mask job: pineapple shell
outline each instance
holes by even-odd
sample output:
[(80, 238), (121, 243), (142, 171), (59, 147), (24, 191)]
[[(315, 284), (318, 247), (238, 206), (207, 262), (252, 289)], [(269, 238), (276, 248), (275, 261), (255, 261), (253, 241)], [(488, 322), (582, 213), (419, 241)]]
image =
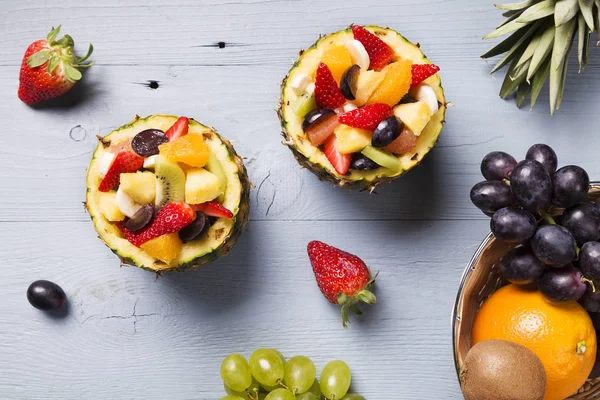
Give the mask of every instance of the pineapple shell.
[[(399, 157), (401, 166), (400, 170), (394, 171), (382, 167), (371, 171), (362, 171), (350, 170), (345, 176), (337, 173), (322, 151), (311, 144), (301, 128), (303, 118), (297, 116), (290, 106), (291, 100), (295, 98), (294, 92), (288, 85), (293, 79), (296, 74), (303, 74), (312, 75), (325, 52), (331, 48), (353, 38), (351, 27), (322, 37), (315, 44), (305, 51), (301, 51), (298, 59), (282, 82), (280, 101), (277, 111), (282, 127), (283, 144), (289, 147), (299, 164), (314, 173), (320, 180), (331, 182), (337, 186), (374, 191), (376, 186), (392, 181), (417, 166), (435, 144), (443, 127), (447, 105), (438, 73), (424, 81), (434, 89), (441, 106), (417, 140), (416, 147), (410, 152)], [(373, 32), (394, 49), (397, 55), (418, 64), (430, 63), (420, 49), (419, 45), (414, 44), (392, 29), (375, 26), (365, 26)]]
[(88, 168), (86, 180), (87, 193), (85, 205), (100, 239), (120, 258), (123, 265), (136, 266), (159, 274), (170, 271), (192, 271), (227, 254), (244, 230), (249, 220), (249, 194), (251, 185), (244, 164), (233, 148), (230, 142), (219, 136), (215, 130), (190, 119), (189, 132), (202, 134), (207, 145), (220, 161), (228, 179), (228, 184), (224, 199), (223, 205), (233, 212), (234, 216), (230, 219), (219, 218), (211, 227), (202, 239), (184, 244), (182, 250), (176, 259), (167, 264), (150, 256), (124, 238), (115, 224), (108, 221), (100, 212), (98, 205), (100, 174), (100, 162), (107, 146), (117, 144), (133, 137), (140, 131), (151, 128), (156, 128), (165, 131), (177, 120), (177, 116), (156, 114), (143, 118), (137, 117), (130, 123), (119, 128), (102, 138), (95, 151)]

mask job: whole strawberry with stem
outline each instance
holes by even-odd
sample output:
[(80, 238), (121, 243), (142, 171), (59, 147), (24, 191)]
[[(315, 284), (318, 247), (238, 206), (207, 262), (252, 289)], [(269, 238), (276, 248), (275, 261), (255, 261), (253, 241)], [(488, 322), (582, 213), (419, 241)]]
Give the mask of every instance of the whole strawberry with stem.
[(372, 305), (376, 303), (376, 297), (370, 290), (377, 276), (372, 276), (370, 270), (361, 258), (319, 241), (312, 241), (307, 245), (307, 250), (318, 285), (325, 298), (331, 303), (341, 306), (341, 310), (343, 326), (347, 328), (350, 311), (358, 315), (362, 313), (356, 305), (361, 302)]
[(33, 104), (57, 97), (69, 91), (82, 77), (81, 70), (88, 68), (94, 63), (86, 61), (93, 52), (93, 45), (89, 45), (88, 53), (83, 57), (74, 56), (74, 40), (67, 34), (60, 39), (56, 40), (61, 28), (60, 24), (57, 28), (53, 28), (46, 38), (33, 42), (27, 49), (23, 58), (20, 71), (18, 95), (25, 104)]

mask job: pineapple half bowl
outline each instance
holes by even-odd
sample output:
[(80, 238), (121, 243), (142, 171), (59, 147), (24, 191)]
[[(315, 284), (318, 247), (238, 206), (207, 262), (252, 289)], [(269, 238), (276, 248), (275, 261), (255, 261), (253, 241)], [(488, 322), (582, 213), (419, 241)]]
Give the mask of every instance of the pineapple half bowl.
[[(420, 49), (420, 45), (412, 43), (394, 30), (377, 26), (358, 27), (361, 31), (357, 34), (357, 27), (352, 25), (346, 29), (320, 37), (318, 41), (308, 49), (300, 52), (300, 56), (282, 82), (278, 115), (282, 126), (283, 144), (288, 146), (300, 165), (314, 173), (320, 180), (346, 187), (373, 191), (375, 187), (398, 178), (416, 166), (434, 146), (443, 127), (447, 105), (437, 67), (432, 75), (415, 85), (410, 80), (416, 78), (413, 67), (431, 63)], [(401, 134), (391, 144), (383, 145), (390, 140), (390, 129), (383, 130), (384, 142), (376, 138), (381, 124), (373, 131), (374, 125), (369, 130), (331, 122), (331, 108), (340, 120), (347, 113), (360, 113), (364, 107), (378, 103), (386, 104), (389, 114), (396, 117), (398, 127), (393, 126)], [(327, 66), (344, 97), (325, 106), (316, 93), (319, 89), (318, 74), (323, 64)], [(381, 60), (371, 39), (370, 34), (384, 42), (389, 47), (387, 59)]]
[(227, 254), (244, 230), (249, 219), (249, 192), (251, 185), (244, 165), (229, 141), (221, 137), (215, 130), (192, 119), (170, 115), (152, 115), (145, 118), (136, 117), (133, 121), (100, 138), (88, 168), (86, 180), (87, 191), (85, 205), (100, 239), (120, 258), (122, 265), (136, 266), (159, 274), (170, 271), (192, 271)]

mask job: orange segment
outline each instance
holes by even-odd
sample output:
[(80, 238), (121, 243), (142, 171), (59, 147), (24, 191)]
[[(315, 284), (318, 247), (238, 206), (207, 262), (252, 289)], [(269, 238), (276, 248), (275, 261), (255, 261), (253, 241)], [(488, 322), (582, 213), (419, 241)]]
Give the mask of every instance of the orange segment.
[(183, 244), (178, 235), (178, 233), (172, 233), (157, 237), (146, 242), (141, 245), (141, 249), (149, 255), (168, 264), (177, 257), (182, 249)]
[(209, 151), (207, 146), (204, 142), (202, 135), (196, 134), (188, 134), (175, 140), (175, 141), (166, 143), (159, 146), (159, 153), (171, 161), (181, 162), (193, 167), (202, 167), (206, 165), (209, 157)]
[(544, 365), (547, 376), (547, 388), (544, 400), (563, 400), (576, 392), (586, 381), (594, 365), (597, 350), (596, 335), (591, 319), (585, 310), (576, 301), (565, 305), (553, 305), (547, 302), (539, 291), (523, 288), (516, 285), (508, 285), (498, 290), (484, 303), (477, 316), (472, 331), (472, 345), (490, 339), (508, 340), (526, 346), (538, 356)]
[(400, 60), (388, 65), (380, 72), (385, 74), (385, 78), (368, 100), (366, 104), (384, 103), (392, 107), (399, 103), (399, 102), (408, 92), (410, 88), (412, 80), (412, 73), (411, 68), (412, 62), (409, 60)]
[(324, 55), (321, 61), (327, 65), (332, 73), (333, 77), (339, 85), (342, 76), (347, 69), (353, 65), (351, 55), (348, 49), (344, 46), (336, 46), (327, 51)]

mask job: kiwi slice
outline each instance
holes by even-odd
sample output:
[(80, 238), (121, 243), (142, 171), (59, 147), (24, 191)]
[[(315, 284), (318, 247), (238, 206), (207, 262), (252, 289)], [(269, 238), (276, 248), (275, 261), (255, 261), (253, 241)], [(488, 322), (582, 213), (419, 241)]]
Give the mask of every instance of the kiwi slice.
[(399, 160), (395, 156), (390, 153), (377, 149), (371, 146), (368, 146), (363, 149), (362, 154), (376, 163), (386, 168), (396, 171), (400, 169), (400, 164)]
[(177, 163), (169, 160), (163, 156), (157, 155), (155, 162), (156, 188), (155, 206), (159, 208), (170, 202), (179, 201), (184, 201), (185, 197), (185, 183), (186, 179), (184, 171), (179, 166)]
[(227, 179), (224, 171), (222, 166), (220, 162), (217, 158), (214, 153), (210, 152), (208, 160), (206, 166), (205, 164), (205, 169), (214, 174), (220, 181), (223, 194), (221, 194), (218, 198), (219, 203), (223, 203), (227, 187)]
[(290, 104), (291, 108), (297, 116), (302, 117), (306, 115), (311, 111), (317, 108), (316, 100), (314, 93), (305, 92)]

